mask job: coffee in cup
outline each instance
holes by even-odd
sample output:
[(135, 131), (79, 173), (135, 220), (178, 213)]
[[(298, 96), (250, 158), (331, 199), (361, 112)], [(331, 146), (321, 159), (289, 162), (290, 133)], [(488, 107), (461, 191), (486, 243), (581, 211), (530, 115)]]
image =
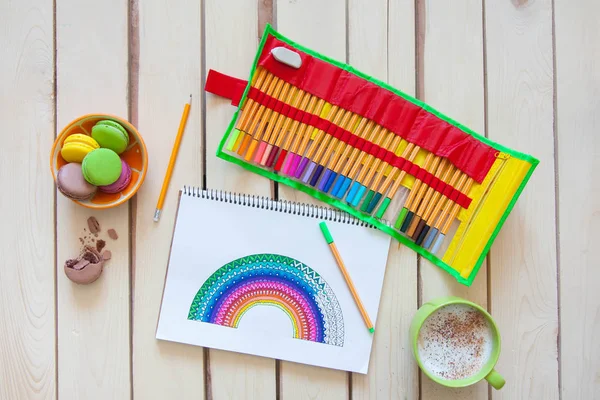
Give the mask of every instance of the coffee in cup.
[(424, 322), (419, 331), (417, 344), (419, 356), (423, 366), (430, 374), (444, 380), (459, 380), (471, 378), (479, 373), (488, 363), (492, 357), (495, 341), (493, 328), (487, 317), (475, 308), (463, 303), (446, 305), (434, 311)]

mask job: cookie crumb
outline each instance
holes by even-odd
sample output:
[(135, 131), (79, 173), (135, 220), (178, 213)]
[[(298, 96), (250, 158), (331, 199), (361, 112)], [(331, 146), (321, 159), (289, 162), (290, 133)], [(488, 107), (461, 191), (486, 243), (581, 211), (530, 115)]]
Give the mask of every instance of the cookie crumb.
[(100, 225), (97, 219), (93, 216), (90, 216), (87, 221), (90, 232), (97, 236), (97, 233), (100, 232)]
[(113, 229), (112, 228), (107, 231), (109, 237), (114, 240), (117, 240), (118, 238), (117, 232)]
[(96, 248), (98, 252), (101, 252), (104, 248), (106, 246), (106, 242), (104, 240), (100, 239), (96, 242)]
[(111, 259), (112, 255), (111, 251), (107, 250), (102, 253), (102, 257), (104, 261), (107, 261)]

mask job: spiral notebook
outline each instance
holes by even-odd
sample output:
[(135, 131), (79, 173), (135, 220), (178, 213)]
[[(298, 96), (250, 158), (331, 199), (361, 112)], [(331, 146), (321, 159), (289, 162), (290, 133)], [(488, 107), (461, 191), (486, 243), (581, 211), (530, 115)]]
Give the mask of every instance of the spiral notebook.
[(326, 221), (357, 290), (377, 330), (377, 317), (390, 239), (387, 235), (342, 211), (287, 201), (274, 201), (264, 197), (185, 187), (181, 191), (156, 335), (158, 339), (367, 374), (373, 336), (367, 329), (351, 293), (319, 228), (319, 222)]

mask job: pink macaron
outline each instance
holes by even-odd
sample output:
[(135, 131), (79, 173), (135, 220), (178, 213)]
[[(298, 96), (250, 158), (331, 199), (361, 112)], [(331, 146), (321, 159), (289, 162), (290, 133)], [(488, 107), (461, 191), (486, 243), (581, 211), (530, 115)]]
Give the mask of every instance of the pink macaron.
[(113, 183), (109, 185), (103, 186), (99, 186), (98, 189), (103, 192), (112, 194), (121, 192), (128, 186), (132, 178), (132, 174), (130, 166), (121, 158), (122, 168), (121, 173), (118, 179)]
[(60, 168), (57, 173), (56, 183), (58, 189), (62, 194), (71, 199), (81, 201), (91, 199), (95, 195), (97, 190), (96, 186), (92, 185), (85, 180), (82, 171), (81, 164), (77, 163), (68, 163)]

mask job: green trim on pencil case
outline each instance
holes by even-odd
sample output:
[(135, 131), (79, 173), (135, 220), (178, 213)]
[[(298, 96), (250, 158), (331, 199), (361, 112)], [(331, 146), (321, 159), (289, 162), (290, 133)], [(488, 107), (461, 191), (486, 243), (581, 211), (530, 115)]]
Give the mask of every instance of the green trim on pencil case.
[(336, 60), (331, 59), (292, 41), (275, 31), (270, 24), (267, 24), (253, 62), (248, 81), (251, 82), (266, 40), (269, 34), (288, 44), (313, 56), (328, 62), (387, 89), (413, 103), (422, 107), (433, 114), (489, 145), (514, 157), (530, 163), (531, 167), (508, 205), (470, 274), (467, 278), (462, 277), (459, 272), (425, 249), (419, 246), (391, 227), (377, 218), (364, 214), (343, 202), (304, 184), (273, 172), (261, 168), (229, 154), (223, 151), (226, 142), (230, 136), (234, 125), (251, 85), (247, 85), (240, 102), (240, 106), (236, 109), (224, 135), (218, 146), (216, 154), (218, 157), (236, 164), (252, 172), (302, 191), (321, 201), (338, 208), (379, 229), (393, 237), (454, 277), (458, 282), (467, 286), (471, 285), (477, 274), (503, 224), (513, 208), (538, 164), (539, 160), (530, 155), (513, 150), (492, 141), (480, 135), (422, 102), (386, 84)]

